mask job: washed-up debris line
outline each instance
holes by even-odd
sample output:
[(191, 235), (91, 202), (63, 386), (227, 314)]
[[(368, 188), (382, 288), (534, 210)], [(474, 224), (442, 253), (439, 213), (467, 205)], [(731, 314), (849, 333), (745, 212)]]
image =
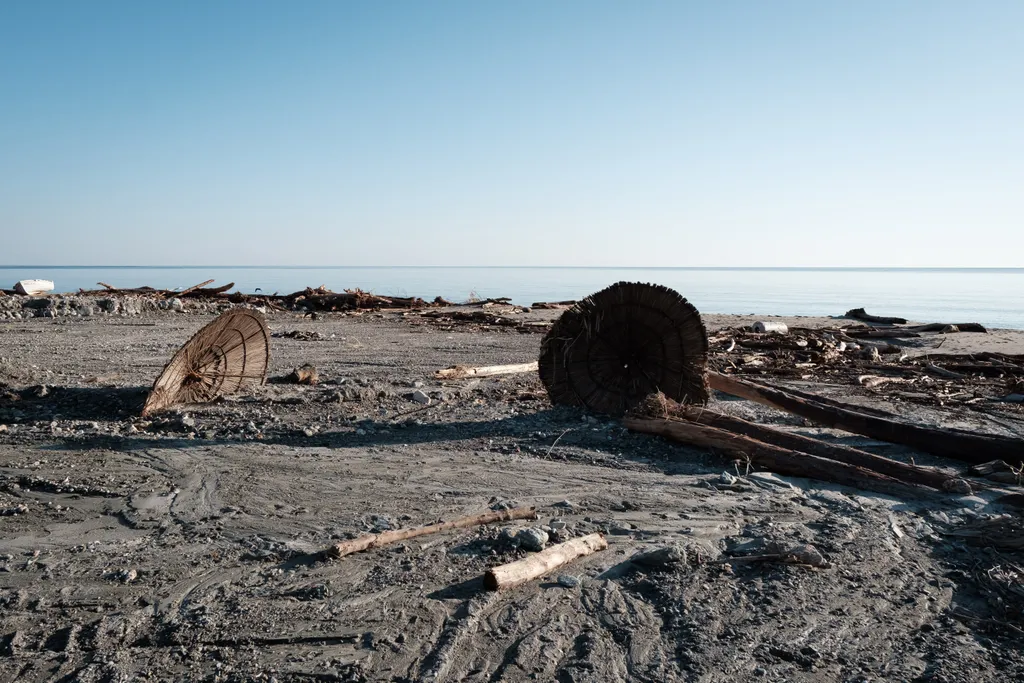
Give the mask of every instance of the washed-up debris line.
[(443, 331), (458, 331), (473, 332), (503, 330), (524, 333), (546, 333), (553, 324), (549, 321), (528, 321), (519, 317), (531, 309), (503, 303), (483, 303), (480, 310), (460, 310), (456, 308), (422, 312), (420, 316), (426, 324)]
[[(990, 352), (967, 354), (930, 353), (910, 356), (914, 348), (907, 340), (915, 340), (917, 346), (923, 333), (900, 329), (882, 328), (890, 335), (879, 341), (868, 334), (880, 329), (862, 324), (830, 328), (791, 328), (784, 334), (755, 332), (753, 326), (722, 329), (710, 338), (710, 368), (724, 374), (771, 377), (858, 386), (893, 398), (926, 405), (973, 405), (999, 403), (1007, 408), (1024, 403), (1024, 357)], [(950, 333), (938, 331), (931, 335), (938, 338)]]

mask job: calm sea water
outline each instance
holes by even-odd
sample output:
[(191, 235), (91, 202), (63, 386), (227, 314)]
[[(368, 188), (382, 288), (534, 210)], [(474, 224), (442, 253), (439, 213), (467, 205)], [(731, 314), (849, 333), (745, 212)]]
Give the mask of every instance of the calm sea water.
[(804, 315), (839, 315), (851, 308), (864, 307), (875, 315), (895, 315), (926, 322), (976, 322), (995, 327), (1024, 329), (1024, 269), (780, 269), (447, 267), (96, 267), (0, 266), (0, 284), (8, 288), (19, 279), (37, 278), (53, 280), (58, 291), (67, 292), (96, 288), (99, 281), (125, 288), (147, 285), (158, 288), (184, 288), (214, 277), (219, 286), (232, 282), (243, 292), (287, 293), (322, 284), (336, 291), (354, 287), (384, 295), (420, 296), (428, 299), (439, 295), (451, 300), (507, 296), (518, 304), (579, 298), (620, 280), (652, 282), (675, 288), (705, 313)]

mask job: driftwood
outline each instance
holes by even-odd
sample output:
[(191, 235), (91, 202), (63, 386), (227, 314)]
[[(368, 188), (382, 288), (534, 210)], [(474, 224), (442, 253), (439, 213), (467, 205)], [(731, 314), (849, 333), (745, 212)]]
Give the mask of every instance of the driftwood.
[(316, 385), (319, 381), (319, 376), (316, 367), (308, 363), (301, 366), (294, 368), (292, 372), (288, 377), (289, 382), (300, 384)]
[(758, 321), (753, 324), (752, 328), (755, 333), (767, 333), (788, 334), (788, 326), (784, 322), (762, 321)]
[(910, 424), (887, 417), (869, 414), (857, 406), (802, 398), (790, 392), (711, 372), (709, 376), (709, 384), (713, 389), (795, 414), (823, 425), (893, 443), (905, 445), (918, 450), (974, 464), (1000, 459), (1013, 463), (1024, 463), (1024, 440), (1008, 437), (975, 433), (959, 430)]
[(661, 436), (690, 445), (708, 449), (714, 449), (780, 474), (809, 478), (888, 494), (905, 492), (909, 489), (925, 489), (921, 484), (910, 484), (869, 469), (769, 444), (743, 435), (704, 425), (671, 419), (631, 418), (624, 418), (624, 426), (631, 430)]
[(953, 324), (933, 323), (923, 325), (907, 327), (903, 329), (918, 332), (934, 332), (953, 333), (960, 332), (987, 333), (987, 329), (983, 325), (976, 323), (959, 323)]
[(328, 556), (337, 558), (425, 535), (456, 529), (508, 521), (537, 518), (536, 507), (521, 507), (505, 510), (491, 511), (454, 520), (415, 528), (385, 531), (379, 534), (369, 534), (335, 544), (323, 552)]
[(871, 315), (866, 312), (864, 308), (850, 309), (845, 315), (845, 317), (852, 318), (866, 322), (878, 324), (905, 324), (908, 322), (906, 319), (897, 317), (883, 317)]
[(922, 336), (917, 332), (909, 331), (905, 328), (889, 328), (885, 329), (865, 328), (849, 328), (844, 331), (848, 336), (858, 340), (862, 338), (916, 338)]
[(558, 544), (518, 561), (492, 568), (486, 571), (484, 578), (485, 587), (490, 590), (499, 590), (515, 587), (545, 574), (578, 558), (606, 549), (609, 545), (601, 533), (595, 533)]
[(565, 310), (575, 305), (576, 301), (570, 300), (571, 301), (549, 302), (536, 302), (531, 305), (531, 308), (538, 309)]
[(165, 293), (165, 296), (174, 297), (174, 296), (181, 297), (186, 295), (194, 291), (202, 288), (214, 282), (214, 279), (210, 279), (187, 288), (179, 292), (170, 291)]
[(534, 372), (538, 371), (538, 361), (528, 363), (492, 366), (469, 367), (465, 366), (455, 366), (435, 372), (435, 379), (458, 379), (470, 377), (484, 377), (500, 375)]
[(847, 446), (827, 443), (805, 436), (776, 429), (710, 410), (675, 403), (669, 409), (670, 415), (680, 417), (689, 421), (746, 436), (768, 444), (872, 470), (909, 484), (927, 486), (940, 490), (949, 490), (956, 479), (936, 469), (907, 464)]

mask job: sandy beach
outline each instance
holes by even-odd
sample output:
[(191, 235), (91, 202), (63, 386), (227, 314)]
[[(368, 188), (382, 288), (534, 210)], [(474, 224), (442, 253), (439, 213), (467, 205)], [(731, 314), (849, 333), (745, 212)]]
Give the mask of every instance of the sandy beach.
[[(1017, 511), (999, 501), (1012, 486), (965, 494), (930, 492), (891, 496), (737, 467), (714, 453), (627, 431), (619, 421), (550, 403), (536, 374), (439, 382), (433, 372), (451, 366), (534, 362), (553, 309), (516, 313), (517, 326), (451, 324), (403, 311), (310, 315), (266, 311), (272, 334), (269, 380), (260, 390), (142, 418), (139, 414), (147, 390), (176, 349), (214, 316), (217, 306), (187, 302), (167, 310), (127, 307), (29, 318), (4, 315), (0, 331), (0, 679), (24, 681), (872, 681), (1006, 681), (1023, 679), (1020, 552), (954, 535), (991, 517)], [(778, 383), (895, 412), (907, 421), (1024, 437), (1024, 412), (997, 379), (959, 387), (943, 379), (869, 388), (849, 375), (766, 375)], [(508, 537), (526, 527), (543, 528), (553, 542), (602, 531), (610, 547), (515, 589), (485, 592), (481, 578), (487, 568), (530, 555)], [(341, 539), (518, 505), (536, 505), (540, 519), (440, 533), (331, 561), (316, 554)], [(776, 410), (718, 395), (712, 405), (723, 412), (907, 461), (961, 471), (967, 466), (808, 423)], [(992, 330), (985, 334), (934, 334), (899, 342), (901, 358), (940, 354), (1024, 354), (1024, 331)], [(712, 340), (756, 320), (778, 320), (793, 328), (832, 327), (836, 319), (704, 316)], [(822, 566), (742, 560), (793, 545), (812, 545), (824, 559)], [(288, 383), (288, 373), (309, 362), (321, 375), (316, 387)], [(682, 552), (672, 563), (642, 563), (636, 556), (670, 545)], [(712, 342), (712, 363), (769, 364), (772, 358), (732, 361)]]

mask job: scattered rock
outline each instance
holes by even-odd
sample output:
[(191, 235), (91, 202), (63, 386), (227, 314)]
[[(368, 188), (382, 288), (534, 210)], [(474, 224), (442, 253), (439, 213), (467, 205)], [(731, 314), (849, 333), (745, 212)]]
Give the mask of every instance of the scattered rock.
[(544, 549), (549, 540), (549, 536), (544, 530), (537, 528), (526, 528), (519, 531), (515, 537), (518, 542), (519, 546), (529, 551), (536, 552)]
[(567, 574), (559, 574), (556, 580), (558, 584), (566, 588), (573, 588), (577, 587), (581, 584), (581, 580), (575, 576)]
[(410, 396), (411, 400), (416, 403), (424, 405), (427, 405), (431, 403), (431, 398), (425, 393), (421, 390), (415, 390)]
[(663, 568), (670, 565), (682, 563), (686, 563), (687, 557), (685, 549), (677, 546), (668, 546), (658, 549), (640, 553), (630, 558), (632, 562), (646, 567), (655, 568)]
[(300, 384), (314, 385), (319, 382), (319, 376), (316, 367), (307, 363), (294, 369), (288, 377), (289, 381)]

